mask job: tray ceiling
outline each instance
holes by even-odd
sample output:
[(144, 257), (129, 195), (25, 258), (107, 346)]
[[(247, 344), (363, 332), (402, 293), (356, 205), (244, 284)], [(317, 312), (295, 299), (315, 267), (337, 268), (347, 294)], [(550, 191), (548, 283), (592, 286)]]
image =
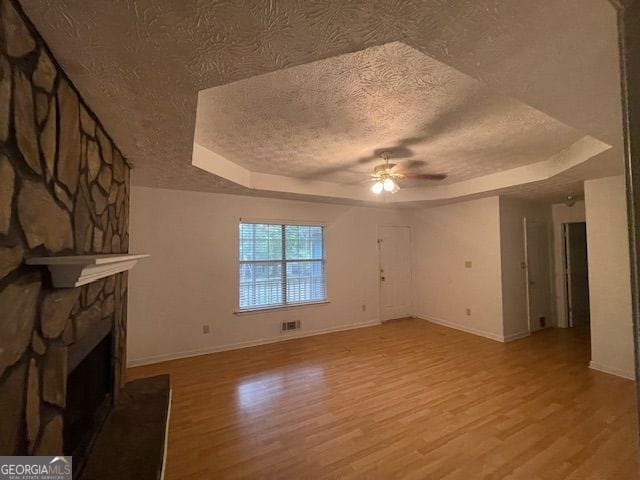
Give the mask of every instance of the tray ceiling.
[[(357, 182), (352, 172), (368, 171), (370, 160), (354, 163), (345, 174), (333, 170), (371, 156), (371, 150), (400, 144), (411, 151), (414, 159), (425, 160), (424, 171), (450, 170), (452, 182), (490, 173), (501, 168), (515, 168), (563, 148), (582, 134), (612, 146), (609, 155), (597, 155), (598, 166), (584, 170), (595, 176), (621, 168), (621, 131), (615, 11), (606, 0), (544, 0), (537, 2), (478, 0), (389, 2), (385, 1), (217, 2), (154, 0), (123, 2), (82, 2), (74, 0), (21, 0), (22, 5), (90, 106), (95, 110), (127, 157), (138, 167), (132, 176), (137, 185), (295, 198), (305, 191), (257, 191), (191, 166), (199, 91), (213, 99), (206, 123), (223, 133), (218, 136), (199, 126), (195, 138), (220, 155), (254, 171), (316, 178), (328, 182)], [(245, 111), (250, 108), (264, 116), (273, 110), (281, 116), (264, 126)], [(251, 131), (255, 138), (245, 143), (237, 138), (240, 131)], [(410, 102), (412, 98), (438, 107), (421, 109)], [(333, 125), (314, 124), (313, 111)], [(266, 145), (269, 135), (274, 135), (268, 151), (251, 145)], [(291, 72), (298, 68), (303, 78), (300, 86)], [(299, 128), (282, 133), (299, 116)], [(219, 113), (225, 108), (230, 112), (225, 123)], [(274, 92), (280, 92), (284, 100), (278, 105)], [(326, 86), (336, 86), (332, 100)], [(375, 112), (374, 118), (363, 118), (363, 112)], [(495, 134), (492, 139), (487, 128), (492, 122)], [(330, 66), (343, 64), (343, 73)], [(450, 158), (454, 151), (464, 162)], [(275, 90), (263, 91), (270, 81)], [(234, 92), (232, 100), (220, 92)], [(304, 157), (288, 155), (293, 149)], [(317, 75), (325, 72), (327, 84)], [(421, 140), (420, 131), (431, 136)]]
[[(250, 171), (333, 182), (355, 184), (368, 180), (374, 166), (382, 162), (376, 152), (387, 149), (393, 153), (392, 160), (419, 172), (445, 172), (449, 179), (438, 184), (463, 180), (544, 160), (568, 147), (585, 135), (580, 132), (517, 100), (497, 94), (476, 80), (400, 42), (395, 42), (255, 77), (199, 92), (195, 142)], [(402, 186), (430, 184), (403, 180)]]

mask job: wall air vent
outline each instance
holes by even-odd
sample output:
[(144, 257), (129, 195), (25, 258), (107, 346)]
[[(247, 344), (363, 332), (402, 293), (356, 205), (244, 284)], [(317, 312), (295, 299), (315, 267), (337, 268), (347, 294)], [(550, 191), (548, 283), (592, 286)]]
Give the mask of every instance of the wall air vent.
[(281, 323), (281, 332), (284, 332), (292, 330), (296, 330), (301, 328), (301, 323), (300, 319), (295, 321), (286, 321)]

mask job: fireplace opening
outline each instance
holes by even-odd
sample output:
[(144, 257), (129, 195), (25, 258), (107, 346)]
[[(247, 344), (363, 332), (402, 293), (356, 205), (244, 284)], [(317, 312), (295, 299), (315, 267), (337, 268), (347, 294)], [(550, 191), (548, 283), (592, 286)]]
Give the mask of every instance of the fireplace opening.
[(69, 374), (67, 378), (67, 386), (66, 407), (64, 417), (64, 455), (72, 455), (74, 464), (74, 479), (81, 472), (94, 440), (112, 406), (113, 379), (112, 338), (111, 331), (85, 356)]

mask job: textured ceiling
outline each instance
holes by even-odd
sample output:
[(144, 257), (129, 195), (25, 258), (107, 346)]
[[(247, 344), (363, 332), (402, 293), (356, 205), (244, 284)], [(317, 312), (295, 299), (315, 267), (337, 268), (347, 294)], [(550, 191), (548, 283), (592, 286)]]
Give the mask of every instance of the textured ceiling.
[[(621, 134), (616, 25), (614, 11), (606, 0), (543, 0), (532, 2), (505, 0), (344, 1), (340, 0), (215, 2), (159, 0), (134, 1), (21, 0), (23, 7), (45, 38), (61, 64), (127, 156), (138, 167), (133, 178), (139, 184), (162, 187), (243, 193), (251, 191), (190, 166), (198, 92), (257, 76), (321, 60), (338, 61), (342, 55), (398, 41), (427, 56), (481, 81), (488, 90), (531, 106), (565, 124), (614, 146), (620, 156)], [(465, 124), (445, 123), (443, 142), (448, 131), (465, 132)], [(530, 154), (519, 150), (509, 156), (515, 161)], [(601, 161), (618, 164), (621, 158), (612, 155)], [(434, 158), (422, 158), (429, 162), (424, 169), (435, 169)], [(462, 103), (450, 105), (468, 111), (470, 106)], [(329, 158), (337, 158), (345, 152), (336, 152)], [(383, 140), (396, 141), (395, 134)]]
[(516, 100), (496, 94), (476, 80), (400, 42), (388, 44), (262, 75), (203, 91), (199, 95), (195, 142), (252, 171), (345, 183), (358, 183), (368, 179), (374, 165), (382, 163), (375, 150), (385, 149), (393, 152), (393, 160), (413, 166), (412, 171), (448, 173), (447, 183), (458, 181), (544, 160), (578, 140), (583, 134)]

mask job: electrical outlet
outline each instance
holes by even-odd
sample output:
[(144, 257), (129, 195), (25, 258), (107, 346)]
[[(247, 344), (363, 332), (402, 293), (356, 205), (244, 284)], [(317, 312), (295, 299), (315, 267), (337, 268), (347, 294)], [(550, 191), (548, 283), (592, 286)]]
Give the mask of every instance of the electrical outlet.
[(470, 308), (466, 308), (466, 314), (467, 316), (471, 316), (471, 310)]
[(472, 268), (472, 261), (465, 261), (465, 268)]
[(205, 324), (205, 325), (202, 326), (202, 333), (205, 334), (209, 334), (210, 330), (210, 326)]

